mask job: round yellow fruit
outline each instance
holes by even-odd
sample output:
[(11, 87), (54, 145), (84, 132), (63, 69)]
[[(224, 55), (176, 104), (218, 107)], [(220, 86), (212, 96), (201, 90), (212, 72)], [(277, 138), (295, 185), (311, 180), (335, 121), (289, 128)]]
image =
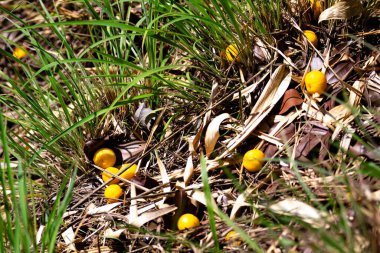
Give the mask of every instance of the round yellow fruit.
[(26, 55), (27, 57), (27, 52), (25, 47), (18, 47), (14, 49), (13, 54), (14, 57), (20, 59), (25, 57)]
[(122, 189), (119, 185), (115, 184), (110, 184), (112, 185), (107, 186), (104, 192), (104, 196), (107, 200), (109, 204), (110, 203), (118, 202), (120, 198), (123, 194), (123, 190)]
[(261, 150), (257, 149), (253, 149), (246, 152), (243, 158), (243, 167), (249, 171), (251, 172), (255, 172), (259, 171), (262, 167), (264, 162), (263, 160), (265, 157), (265, 155)]
[(195, 215), (188, 213), (183, 215), (178, 219), (177, 226), (179, 230), (182, 230), (199, 226), (200, 224), (199, 220)]
[(231, 242), (229, 244), (232, 246), (238, 246), (242, 243), (241, 242), (239, 239), (238, 241), (239, 235), (238, 233), (234, 231), (230, 231), (225, 237), (225, 239), (227, 242)]
[[(109, 167), (102, 172), (102, 180), (105, 182), (109, 180), (112, 176), (118, 173), (119, 169), (118, 169), (114, 167)], [(118, 178), (114, 178), (109, 184), (115, 184), (119, 182), (119, 179)]]
[(305, 30), (303, 31), (307, 39), (316, 47), (317, 47), (318, 43), (318, 38), (317, 36), (313, 31), (309, 30)]
[(312, 70), (314, 71), (310, 71), (305, 77), (305, 81), (306, 91), (307, 89), (308, 93), (313, 94), (317, 93), (321, 95), (322, 94), (324, 93), (327, 87), (327, 80), (325, 76), (325, 74), (320, 71), (316, 70)]
[(239, 53), (240, 53), (236, 44), (230, 44), (226, 49), (225, 55), (227, 60), (231, 62), (235, 61), (240, 62), (240, 58), (238, 57)]
[(129, 166), (130, 166), (127, 170), (120, 175), (120, 177), (125, 178), (123, 179), (129, 180), (133, 177), (135, 176), (137, 168), (137, 166), (138, 165), (134, 164), (131, 166), (127, 163), (128, 164), (123, 164), (120, 169), (121, 170)]
[(93, 159), (94, 164), (104, 169), (114, 166), (114, 165), (116, 162), (116, 156), (113, 150), (108, 148), (102, 148), (95, 152)]

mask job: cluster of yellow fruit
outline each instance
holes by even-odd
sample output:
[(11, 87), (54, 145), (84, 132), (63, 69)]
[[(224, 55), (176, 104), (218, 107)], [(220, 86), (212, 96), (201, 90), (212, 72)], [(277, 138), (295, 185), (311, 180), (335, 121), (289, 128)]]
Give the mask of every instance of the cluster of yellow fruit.
[[(102, 181), (106, 182), (119, 173), (119, 171), (123, 170), (128, 167), (130, 167), (118, 176), (119, 177), (124, 179), (129, 180), (135, 175), (137, 168), (136, 164), (130, 165), (132, 164), (124, 164), (119, 168), (113, 167), (116, 162), (116, 156), (115, 152), (111, 149), (107, 148), (101, 148), (94, 154), (93, 159), (94, 164), (104, 169), (102, 173)], [(110, 181), (104, 192), (105, 197), (109, 203), (117, 202), (123, 194), (123, 190), (118, 184), (120, 181), (120, 179), (115, 177), (112, 181)]]

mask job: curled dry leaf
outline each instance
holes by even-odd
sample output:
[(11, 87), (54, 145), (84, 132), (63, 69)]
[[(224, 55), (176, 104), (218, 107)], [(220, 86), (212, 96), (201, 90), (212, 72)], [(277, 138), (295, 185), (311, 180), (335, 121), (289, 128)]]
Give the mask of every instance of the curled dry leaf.
[(361, 4), (359, 0), (344, 0), (336, 3), (334, 5), (327, 9), (322, 12), (319, 17), (318, 23), (322, 22), (323, 21), (337, 19), (347, 19), (361, 14), (363, 10), (363, 6)]
[(146, 106), (144, 102), (140, 102), (139, 105), (139, 106), (135, 112), (134, 117), (134, 118), (137, 122), (139, 124), (142, 126), (148, 128), (146, 129), (151, 129), (152, 125), (155, 115), (155, 113), (151, 108), (147, 107)]
[(232, 118), (228, 113), (224, 113), (220, 115), (219, 115), (212, 120), (208, 127), (206, 132), (205, 139), (206, 156), (209, 157), (213, 151), (218, 140), (220, 136), (219, 131), (220, 125), (224, 120)]
[(302, 219), (303, 221), (308, 223), (317, 227), (319, 227), (323, 226), (324, 222), (322, 218), (323, 216), (318, 210), (311, 206), (307, 204), (297, 200), (293, 199), (286, 199), (274, 204), (269, 207), (273, 212), (284, 215), (296, 216)]
[(192, 159), (192, 156), (190, 155), (187, 160), (187, 161), (183, 176), (185, 185), (187, 185), (190, 180), (192, 176), (194, 171), (194, 167)]
[(303, 100), (301, 96), (297, 90), (293, 89), (290, 89), (286, 91), (283, 98), (279, 114), (283, 114), (289, 110), (289, 109), (298, 105), (301, 105), (303, 102)]

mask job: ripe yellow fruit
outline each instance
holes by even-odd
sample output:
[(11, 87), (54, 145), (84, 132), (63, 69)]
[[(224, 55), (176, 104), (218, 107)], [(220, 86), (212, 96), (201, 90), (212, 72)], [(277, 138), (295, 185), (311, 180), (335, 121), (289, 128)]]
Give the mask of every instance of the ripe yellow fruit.
[(316, 47), (317, 47), (318, 43), (318, 38), (317, 36), (313, 31), (309, 30), (305, 30), (303, 31), (307, 39)]
[(238, 233), (234, 231), (230, 231), (225, 237), (225, 239), (227, 242), (231, 242), (229, 244), (232, 246), (239, 246), (242, 242), (243, 241), (239, 240), (238, 241), (239, 235)]
[(183, 215), (178, 219), (177, 226), (179, 230), (182, 230), (199, 226), (200, 224), (199, 220), (195, 215), (188, 213)]
[[(119, 176), (127, 180), (129, 180), (133, 177), (135, 176), (137, 168), (137, 166), (138, 165), (134, 164), (132, 166), (128, 168), (125, 172), (124, 172)], [(120, 169), (121, 170), (131, 165), (127, 163), (127, 164), (122, 165)]]
[(93, 158), (93, 160), (94, 164), (104, 169), (114, 166), (114, 165), (116, 162), (116, 155), (113, 150), (112, 150), (108, 148), (103, 148), (96, 151), (96, 152)]
[(314, 70), (310, 72), (305, 76), (305, 85), (308, 92), (308, 93), (313, 94), (317, 93), (321, 95), (322, 94), (324, 93), (327, 87), (327, 80), (325, 74), (320, 71), (316, 70)]
[(232, 44), (228, 46), (225, 53), (226, 57), (227, 60), (231, 62), (235, 61), (240, 62), (240, 58), (238, 56), (240, 53), (236, 44)]
[(104, 196), (107, 200), (109, 204), (110, 203), (118, 202), (120, 197), (123, 195), (123, 191), (121, 187), (119, 185), (115, 184), (110, 184), (112, 185), (107, 186), (104, 192)]
[(249, 171), (251, 172), (255, 172), (259, 171), (262, 167), (264, 162), (265, 161), (261, 160), (265, 158), (265, 155), (261, 150), (257, 149), (253, 149), (246, 152), (243, 158), (243, 167)]
[(27, 57), (27, 51), (25, 47), (18, 47), (14, 49), (13, 54), (14, 57), (20, 59), (25, 57), (26, 55)]
[[(109, 180), (112, 176), (118, 173), (119, 169), (118, 169), (114, 167), (109, 167), (104, 171), (102, 173), (102, 180), (105, 182)], [(114, 178), (109, 184), (115, 184), (119, 182), (119, 179), (118, 178)]]

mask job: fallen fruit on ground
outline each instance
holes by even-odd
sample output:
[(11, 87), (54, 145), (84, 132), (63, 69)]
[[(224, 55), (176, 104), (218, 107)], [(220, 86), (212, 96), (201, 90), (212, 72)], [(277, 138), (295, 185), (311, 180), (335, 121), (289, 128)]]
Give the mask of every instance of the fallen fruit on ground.
[(238, 241), (239, 235), (238, 233), (234, 231), (230, 231), (225, 237), (225, 239), (228, 243), (229, 245), (234, 246), (238, 246), (242, 243), (241, 242), (239, 239)]
[(240, 53), (236, 44), (232, 44), (227, 47), (225, 55), (226, 55), (226, 59), (231, 62), (235, 61), (240, 62), (240, 58), (238, 57), (239, 53)]
[[(118, 173), (119, 169), (118, 169), (114, 167), (109, 167), (104, 171), (102, 173), (102, 180), (105, 182), (109, 180), (113, 175)], [(109, 184), (116, 184), (120, 181), (119, 180), (118, 178), (114, 178)]]
[(246, 152), (243, 158), (243, 167), (249, 171), (252, 172), (256, 172), (260, 170), (261, 169), (264, 162), (265, 161), (261, 160), (265, 158), (265, 155), (261, 150), (257, 149), (253, 149)]
[(123, 179), (129, 180), (134, 176), (135, 176), (137, 168), (137, 165), (135, 164), (131, 165), (131, 166), (130, 168), (130, 164), (126, 163), (128, 164), (123, 164), (120, 169), (120, 170), (124, 169), (124, 168), (129, 167), (129, 168), (119, 176), (123, 178), (125, 178)]
[(325, 74), (320, 71), (316, 70), (312, 70), (314, 71), (310, 71), (305, 77), (305, 85), (308, 93), (313, 94), (318, 93), (316, 94), (320, 94), (320, 95), (324, 93), (327, 87), (327, 80)]
[(102, 148), (102, 149), (97, 150), (93, 158), (93, 160), (94, 164), (104, 169), (114, 166), (116, 162), (116, 156), (113, 150), (108, 148)]
[(15, 48), (13, 52), (13, 56), (19, 59), (23, 58), (28, 55), (27, 54), (26, 48), (22, 47), (18, 47), (16, 48)]
[(313, 31), (309, 30), (305, 30), (303, 31), (307, 39), (316, 47), (318, 44), (318, 38), (317, 36)]
[(119, 185), (115, 184), (110, 184), (112, 185), (107, 186), (104, 192), (104, 196), (107, 200), (109, 204), (110, 203), (118, 202), (120, 197), (123, 195), (123, 191), (121, 187)]
[(183, 215), (178, 219), (177, 226), (179, 230), (182, 230), (199, 226), (200, 224), (199, 220), (195, 215), (188, 213)]

